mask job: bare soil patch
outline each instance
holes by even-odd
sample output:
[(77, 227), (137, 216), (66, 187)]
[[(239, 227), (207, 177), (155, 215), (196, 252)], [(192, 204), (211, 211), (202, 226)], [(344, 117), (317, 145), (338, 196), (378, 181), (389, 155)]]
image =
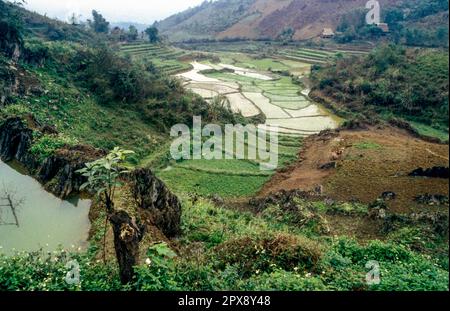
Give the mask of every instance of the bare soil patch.
[(435, 209), (439, 207), (420, 204), (415, 201), (416, 197), (427, 193), (449, 196), (449, 180), (440, 178), (413, 177), (408, 176), (410, 172), (418, 168), (429, 168), (437, 166), (448, 167), (449, 146), (425, 141), (415, 137), (403, 130), (389, 126), (377, 127), (373, 127), (366, 130), (352, 130), (330, 131), (306, 138), (304, 146), (299, 155), (299, 161), (285, 171), (278, 172), (263, 188), (259, 195), (264, 196), (282, 190), (292, 190), (296, 189), (311, 190), (319, 185), (323, 185), (323, 194), (338, 201), (346, 201), (357, 200), (368, 204), (380, 197), (383, 192), (391, 191), (397, 194), (396, 199), (388, 202), (389, 207), (395, 212), (410, 212), (428, 208)]

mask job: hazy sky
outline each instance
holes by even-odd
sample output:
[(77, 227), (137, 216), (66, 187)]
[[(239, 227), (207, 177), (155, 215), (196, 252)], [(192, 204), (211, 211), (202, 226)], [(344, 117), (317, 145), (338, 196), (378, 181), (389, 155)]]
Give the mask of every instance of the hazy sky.
[(107, 20), (115, 22), (122, 21), (132, 21), (142, 23), (151, 24), (156, 20), (160, 20), (173, 14), (202, 3), (205, 0), (26, 0), (26, 8), (51, 17), (57, 17), (58, 19), (65, 20), (74, 12), (81, 15), (83, 19), (90, 18), (92, 9), (95, 9), (105, 16)]

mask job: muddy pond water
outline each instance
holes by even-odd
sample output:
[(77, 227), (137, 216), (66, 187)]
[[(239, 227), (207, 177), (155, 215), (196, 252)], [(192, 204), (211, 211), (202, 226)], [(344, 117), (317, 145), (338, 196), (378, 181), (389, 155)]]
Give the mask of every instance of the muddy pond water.
[(35, 251), (41, 248), (46, 251), (52, 251), (61, 247), (68, 250), (74, 250), (86, 247), (90, 226), (88, 215), (91, 201), (77, 198), (66, 200), (61, 200), (45, 190), (38, 181), (29, 176), (17, 165), (9, 165), (0, 161), (0, 223), (15, 223), (14, 215), (8, 206), (4, 206), (7, 202), (3, 199), (5, 192), (12, 193), (14, 204), (20, 203), (17, 207), (17, 217), (19, 225), (0, 225), (0, 254), (12, 255), (17, 251)]

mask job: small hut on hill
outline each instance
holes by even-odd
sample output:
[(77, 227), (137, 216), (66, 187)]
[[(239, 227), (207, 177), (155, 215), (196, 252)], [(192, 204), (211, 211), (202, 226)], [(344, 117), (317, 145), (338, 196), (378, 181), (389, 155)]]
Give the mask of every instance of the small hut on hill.
[(335, 35), (334, 31), (330, 28), (324, 28), (321, 36), (323, 37), (321, 38), (333, 38)]

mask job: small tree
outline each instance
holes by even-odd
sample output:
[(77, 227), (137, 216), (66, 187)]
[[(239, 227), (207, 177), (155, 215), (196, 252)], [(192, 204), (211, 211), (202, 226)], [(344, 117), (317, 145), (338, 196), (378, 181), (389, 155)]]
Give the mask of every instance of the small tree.
[(16, 61), (18, 58), (18, 52), (23, 45), (24, 24), (22, 16), (19, 9), (18, 9), (17, 5), (21, 5), (22, 1), (15, 1), (11, 3), (6, 1), (0, 0), (0, 53), (5, 53), (9, 57), (13, 57)]
[(157, 28), (153, 26), (146, 29), (145, 32), (146, 33), (148, 37), (150, 42), (153, 43), (159, 42), (160, 40), (159, 36), (159, 32)]
[(89, 21), (89, 24), (94, 31), (98, 33), (108, 33), (109, 29), (109, 22), (99, 13), (95, 10), (92, 11), (93, 21)]
[(138, 30), (134, 25), (130, 25), (129, 27), (128, 34), (128, 40), (131, 41), (136, 41), (138, 38), (139, 34)]
[(120, 271), (120, 276), (123, 284), (127, 284), (132, 280), (134, 273), (134, 266), (138, 264), (139, 248), (139, 243), (142, 239), (144, 230), (143, 226), (139, 226), (125, 211), (116, 211), (114, 207), (114, 199), (116, 189), (121, 186), (120, 177), (124, 174), (129, 172), (121, 165), (126, 161), (128, 155), (134, 154), (133, 151), (124, 150), (117, 147), (105, 157), (84, 165), (87, 166), (77, 172), (81, 174), (89, 180), (80, 187), (80, 190), (89, 189), (96, 192), (97, 195), (104, 204), (106, 210), (105, 227), (103, 235), (103, 259), (106, 263), (106, 241), (107, 225), (108, 219), (113, 228), (115, 249)]
[(103, 258), (106, 263), (106, 235), (107, 223), (114, 211), (114, 197), (116, 189), (122, 185), (118, 177), (128, 172), (122, 166), (123, 162), (126, 160), (127, 156), (134, 153), (133, 151), (123, 150), (117, 147), (105, 157), (90, 163), (85, 164), (85, 168), (76, 171), (89, 179), (80, 188), (80, 190), (88, 189), (95, 192), (99, 199), (104, 203), (106, 211), (105, 228), (103, 238)]
[(78, 14), (78, 16), (76, 13), (72, 13), (68, 19), (69, 24), (73, 25), (74, 26), (80, 25), (80, 21), (81, 15)]
[(89, 189), (95, 191), (105, 204), (106, 210), (109, 214), (114, 211), (114, 195), (117, 188), (123, 184), (119, 180), (120, 175), (127, 173), (128, 171), (123, 169), (122, 165), (125, 161), (128, 155), (135, 153), (132, 151), (124, 150), (117, 147), (105, 157), (85, 165), (86, 167), (77, 172), (88, 178), (88, 181), (81, 186), (79, 190)]

